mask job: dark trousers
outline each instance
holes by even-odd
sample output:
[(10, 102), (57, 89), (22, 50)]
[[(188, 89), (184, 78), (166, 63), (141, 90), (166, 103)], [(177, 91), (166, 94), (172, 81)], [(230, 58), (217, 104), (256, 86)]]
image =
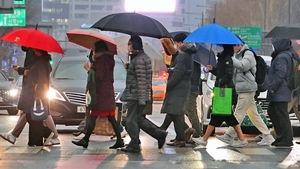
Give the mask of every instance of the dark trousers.
[(145, 105), (139, 105), (138, 101), (129, 101), (128, 100), (127, 105), (128, 110), (126, 120), (126, 129), (131, 139), (129, 146), (135, 149), (140, 149), (139, 144), (139, 135), (140, 129), (141, 129), (148, 134), (154, 138), (157, 139), (161, 138), (164, 132), (160, 128), (150, 121), (143, 115), (143, 111), (145, 107)]
[(29, 124), (29, 138), (28, 145), (31, 146), (43, 146), (44, 141), (44, 137), (47, 138), (50, 134), (52, 131), (47, 127), (45, 127), (42, 120), (40, 121), (34, 121), (31, 119), (31, 115), (30, 113), (26, 113), (26, 118)]
[[(90, 136), (94, 130), (95, 126), (96, 120), (98, 116), (95, 116), (89, 115), (89, 120), (87, 122), (87, 128), (85, 136), (83, 139), (87, 141), (89, 140)], [(112, 126), (117, 138), (117, 141), (121, 141), (122, 138), (121, 137), (119, 123), (116, 121), (115, 116), (107, 116), (108, 120), (112, 125)]]
[[(168, 115), (172, 121), (174, 125), (174, 127), (176, 134), (176, 140), (179, 141), (185, 141), (185, 139), (184, 130), (188, 128), (188, 127), (184, 120), (184, 116), (182, 112), (182, 115), (178, 115), (168, 114)], [(183, 126), (185, 126), (186, 124), (187, 128)]]
[(271, 101), (270, 103), (267, 111), (270, 118), (273, 126), (277, 135), (277, 137), (275, 140), (276, 143), (281, 143), (279, 144), (287, 145), (292, 144), (293, 136), (293, 134), (291, 124), (289, 117), (289, 112), (288, 114), (287, 108), (288, 102), (273, 102)]
[[(167, 130), (171, 123), (172, 123), (172, 119), (170, 115), (168, 114), (166, 114), (163, 124), (159, 127), (162, 128), (160, 129)], [(184, 118), (183, 116), (183, 122), (184, 120), (183, 127), (181, 127), (185, 130), (189, 128), (189, 126), (185, 123)], [(177, 140), (177, 138), (178, 140), (177, 135), (175, 139)], [(176, 129), (175, 130), (176, 132)]]

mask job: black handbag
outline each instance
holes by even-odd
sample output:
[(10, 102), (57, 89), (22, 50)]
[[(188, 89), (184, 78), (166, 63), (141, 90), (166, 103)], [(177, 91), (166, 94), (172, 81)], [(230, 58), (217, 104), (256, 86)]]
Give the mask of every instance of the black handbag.
[(48, 116), (48, 109), (47, 107), (43, 105), (42, 101), (39, 99), (35, 100), (34, 102), (33, 109), (32, 107), (30, 114), (31, 112), (31, 119), (34, 121), (40, 121), (45, 120)]
[(97, 85), (95, 79), (95, 73), (93, 69), (90, 69), (88, 72), (88, 77), (86, 93), (86, 105), (89, 109), (93, 109), (97, 108), (97, 91), (96, 89)]

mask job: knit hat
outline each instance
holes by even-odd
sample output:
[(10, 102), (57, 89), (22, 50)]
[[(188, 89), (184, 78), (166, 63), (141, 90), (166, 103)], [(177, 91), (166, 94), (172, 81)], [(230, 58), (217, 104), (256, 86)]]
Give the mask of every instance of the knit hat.
[(173, 39), (175, 43), (176, 42), (182, 42), (186, 39), (187, 35), (184, 33), (179, 33), (175, 35)]
[(138, 36), (136, 35), (132, 35), (130, 39), (129, 38), (129, 42), (133, 43), (132, 44), (132, 48), (136, 50), (140, 50), (143, 49), (142, 39)]

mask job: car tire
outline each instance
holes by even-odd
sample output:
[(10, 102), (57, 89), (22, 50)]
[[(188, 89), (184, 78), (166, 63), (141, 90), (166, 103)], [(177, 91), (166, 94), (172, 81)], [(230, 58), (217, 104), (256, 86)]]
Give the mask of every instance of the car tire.
[(18, 112), (19, 111), (15, 108), (9, 108), (11, 109), (7, 109), (8, 114), (11, 115), (16, 115)]

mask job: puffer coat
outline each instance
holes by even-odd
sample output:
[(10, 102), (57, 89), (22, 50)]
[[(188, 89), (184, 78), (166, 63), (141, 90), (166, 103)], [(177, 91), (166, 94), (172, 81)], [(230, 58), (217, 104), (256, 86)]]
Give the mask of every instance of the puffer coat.
[[(92, 69), (94, 69), (95, 73), (96, 86), (97, 86), (96, 90), (97, 94), (97, 108), (93, 110), (100, 111), (106, 111), (115, 110), (116, 104), (115, 105), (115, 100), (114, 85), (113, 87), (114, 81), (114, 77), (113, 75), (115, 63), (113, 55), (105, 54), (101, 54), (103, 55), (98, 56), (93, 63)], [(102, 114), (97, 114), (100, 115)]]
[[(255, 80), (256, 68), (256, 61), (253, 52), (251, 52), (246, 44), (244, 44), (241, 50), (232, 57), (233, 65), (235, 67), (234, 72), (233, 81), (235, 85), (236, 91), (238, 93), (249, 92), (253, 92), (257, 90), (257, 84)], [(244, 51), (247, 50), (249, 51)], [(244, 57), (243, 55), (244, 52)]]
[(138, 52), (132, 55), (131, 56), (131, 61), (128, 67), (126, 81), (126, 87), (123, 94), (122, 95), (121, 100), (124, 101), (138, 101), (139, 105), (146, 105), (146, 101), (151, 101), (152, 79), (152, 69), (151, 60), (149, 56), (142, 50), (139, 50)]

